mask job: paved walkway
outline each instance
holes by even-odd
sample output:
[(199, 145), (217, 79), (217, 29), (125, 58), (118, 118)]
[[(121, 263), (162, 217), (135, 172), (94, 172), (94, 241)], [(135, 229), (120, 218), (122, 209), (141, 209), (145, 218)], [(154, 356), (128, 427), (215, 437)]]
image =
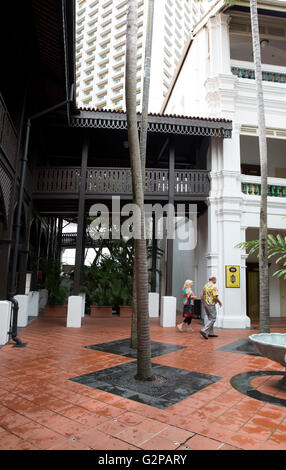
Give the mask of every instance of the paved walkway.
[[(37, 449), (86, 450), (90, 449), (107, 450), (130, 450), (134, 449), (155, 450), (259, 450), (286, 450), (286, 407), (254, 399), (233, 388), (229, 379), (240, 373), (258, 371), (283, 371), (282, 366), (262, 357), (219, 349), (247, 337), (258, 330), (216, 330), (220, 337), (204, 340), (199, 333), (201, 326), (199, 320), (193, 320), (194, 333), (178, 333), (175, 328), (161, 328), (158, 319), (151, 319), (151, 340), (187, 347), (152, 359), (154, 363), (206, 374), (220, 376), (219, 380), (167, 409), (160, 409), (74, 382), (70, 378), (133, 361), (134, 359), (100, 351), (85, 348), (85, 346), (128, 338), (130, 330), (130, 318), (100, 319), (85, 317), (81, 329), (66, 328), (64, 318), (40, 316), (19, 333), (21, 340), (28, 343), (25, 348), (15, 348), (13, 343), (4, 346), (0, 351), (0, 449)], [(286, 392), (278, 389), (276, 383), (280, 376), (260, 375), (252, 379), (251, 386), (260, 392), (286, 401)], [(270, 330), (285, 333), (285, 328), (277, 324)]]

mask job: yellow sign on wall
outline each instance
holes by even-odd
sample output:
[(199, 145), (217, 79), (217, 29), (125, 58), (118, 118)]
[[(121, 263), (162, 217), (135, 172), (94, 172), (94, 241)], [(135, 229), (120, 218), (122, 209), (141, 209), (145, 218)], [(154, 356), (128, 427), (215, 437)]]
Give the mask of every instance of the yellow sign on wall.
[(229, 288), (239, 288), (240, 286), (240, 266), (237, 266), (230, 265), (226, 266), (226, 287)]

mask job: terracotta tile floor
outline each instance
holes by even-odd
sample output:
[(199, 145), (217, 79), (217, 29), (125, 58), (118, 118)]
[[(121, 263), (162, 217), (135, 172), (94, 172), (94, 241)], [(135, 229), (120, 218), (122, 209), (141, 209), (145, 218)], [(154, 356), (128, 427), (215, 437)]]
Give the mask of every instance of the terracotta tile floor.
[[(236, 374), (258, 370), (284, 371), (282, 366), (262, 357), (218, 350), (259, 330), (216, 330), (220, 337), (204, 340), (199, 333), (200, 320), (193, 320), (194, 333), (178, 333), (175, 328), (161, 328), (158, 319), (151, 319), (151, 340), (184, 346), (186, 348), (154, 358), (155, 363), (222, 377), (219, 381), (164, 410), (150, 406), (80, 384), (68, 380), (74, 377), (128, 362), (134, 359), (85, 348), (85, 346), (123, 339), (129, 337), (130, 323), (129, 318), (101, 319), (84, 317), (81, 329), (65, 328), (65, 318), (40, 316), (18, 333), (21, 340), (28, 343), (25, 348), (14, 348), (12, 342), (0, 349), (0, 450), (60, 449), (67, 450), (132, 450), (136, 449), (153, 450), (286, 450), (286, 407), (271, 404), (251, 398), (235, 390), (229, 381)], [(276, 382), (280, 377), (264, 375), (254, 378), (250, 385), (264, 393), (286, 399), (286, 392), (277, 389)], [(285, 333), (285, 326), (276, 322), (270, 330)]]

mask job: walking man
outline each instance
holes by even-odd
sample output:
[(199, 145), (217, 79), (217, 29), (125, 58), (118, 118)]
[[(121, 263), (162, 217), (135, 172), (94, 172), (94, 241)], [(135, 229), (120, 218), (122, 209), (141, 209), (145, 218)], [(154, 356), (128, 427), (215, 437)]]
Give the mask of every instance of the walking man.
[(208, 283), (204, 287), (203, 292), (201, 296), (202, 304), (204, 308), (206, 313), (205, 326), (200, 331), (201, 336), (206, 339), (210, 337), (216, 337), (219, 335), (215, 335), (213, 327), (216, 320), (217, 311), (216, 310), (216, 306), (217, 302), (221, 307), (222, 304), (218, 297), (219, 295), (218, 290), (216, 286), (216, 276), (211, 276)]

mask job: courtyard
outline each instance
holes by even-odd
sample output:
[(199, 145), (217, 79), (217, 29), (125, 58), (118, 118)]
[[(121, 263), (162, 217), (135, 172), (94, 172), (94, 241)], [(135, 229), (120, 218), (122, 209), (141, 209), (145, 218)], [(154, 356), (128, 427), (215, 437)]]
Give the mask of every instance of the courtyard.
[[(218, 337), (204, 340), (199, 333), (202, 321), (195, 319), (192, 324), (193, 332), (179, 333), (176, 328), (162, 328), (158, 318), (150, 319), (152, 364), (158, 382), (144, 388), (135, 383), (133, 376), (136, 369), (136, 354), (129, 348), (130, 318), (96, 318), (85, 315), (81, 328), (67, 328), (64, 315), (39, 315), (18, 333), (26, 347), (18, 349), (12, 342), (0, 348), (0, 450), (145, 450), (185, 451), (197, 450), (286, 450), (286, 392), (276, 386), (284, 371), (283, 367), (260, 355), (248, 340), (249, 335), (260, 332), (257, 324), (245, 330), (216, 329)], [(271, 322), (271, 332), (285, 333), (286, 320), (282, 318)]]

